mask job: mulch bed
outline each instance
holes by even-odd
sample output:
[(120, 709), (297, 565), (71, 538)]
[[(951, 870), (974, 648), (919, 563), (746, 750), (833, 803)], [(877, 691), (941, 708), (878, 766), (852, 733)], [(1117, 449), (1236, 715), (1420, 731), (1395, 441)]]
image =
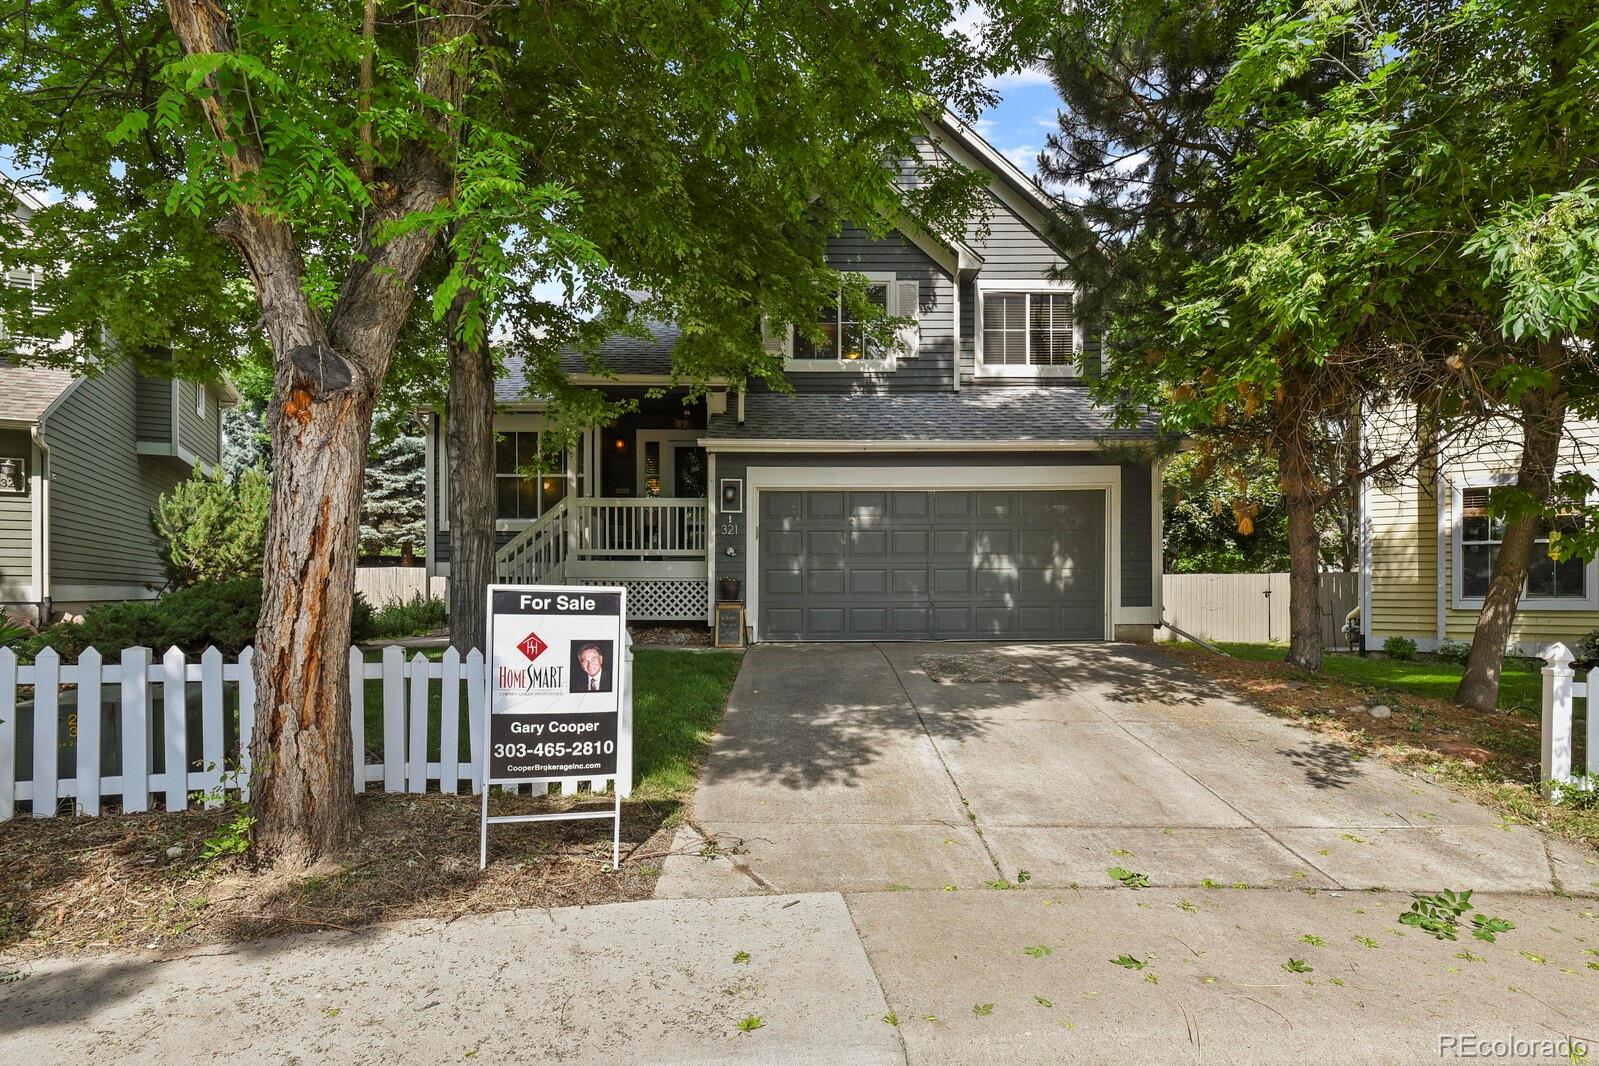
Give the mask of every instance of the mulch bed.
[[(42, 820), (18, 819), (0, 825), (0, 963), (41, 957), (138, 949), (181, 949), (207, 943), (249, 940), (296, 931), (352, 928), (377, 922), (419, 918), (450, 920), (463, 915), (517, 908), (596, 904), (649, 898), (672, 837), (677, 804), (624, 804), (621, 872), (610, 871), (611, 838), (609, 821), (499, 825), (490, 828), (488, 870), (478, 871), (479, 798), (467, 796), (367, 794), (357, 798), (362, 837), (353, 852), (341, 860), (301, 874), (255, 869), (239, 856), (205, 860), (203, 843), (238, 812), (221, 810)], [(523, 813), (571, 803), (553, 798), (495, 795), (493, 813)]]
[(636, 646), (713, 647), (713, 633), (709, 626), (702, 623), (636, 623), (629, 624), (629, 631)]

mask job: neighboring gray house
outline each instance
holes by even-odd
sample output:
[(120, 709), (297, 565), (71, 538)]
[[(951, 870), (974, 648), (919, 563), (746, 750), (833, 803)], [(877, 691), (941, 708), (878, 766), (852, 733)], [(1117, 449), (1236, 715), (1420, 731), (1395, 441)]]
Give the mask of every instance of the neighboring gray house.
[[(20, 364), (19, 358), (42, 343), (32, 338), (0, 334), (0, 611), (35, 619), (79, 611), (95, 602), (151, 597), (166, 581), (159, 542), (150, 522), (158, 498), (198, 467), (208, 470), (220, 461), (222, 410), (239, 399), (231, 387), (149, 377), (122, 363), (83, 373)], [(32, 278), (7, 277), (8, 284), (32, 285)], [(24, 219), (34, 205), (23, 200)]]
[[(1152, 424), (1117, 430), (1093, 403), (1083, 373), (1097, 350), (1076, 321), (1076, 286), (1053, 278), (1064, 259), (1045, 236), (1052, 201), (966, 125), (947, 118), (928, 123), (928, 140), (965, 165), (988, 175), (991, 200), (986, 239), (975, 225), (963, 240), (944, 240), (907, 229), (880, 239), (849, 230), (828, 244), (831, 264), (865, 275), (889, 313), (917, 319), (898, 351), (872, 351), (835, 311), (821, 324), (831, 343), (817, 347), (785, 328), (771, 331), (767, 347), (781, 354), (794, 394), (718, 389), (692, 405), (670, 378), (675, 328), (658, 324), (650, 341), (618, 338), (600, 350), (615, 379), (594, 379), (576, 354), (568, 359), (576, 381), (640, 399), (639, 411), (586, 435), (558, 473), (525, 480), (516, 471), (535, 453), (542, 412), (514, 363), (498, 386), (500, 580), (624, 584), (638, 620), (710, 620), (714, 601), (736, 580), (751, 639), (759, 641), (915, 639), (1148, 639), (1160, 618), (1160, 485)], [(448, 575), (448, 483), (437, 416), (428, 416), (430, 572)]]

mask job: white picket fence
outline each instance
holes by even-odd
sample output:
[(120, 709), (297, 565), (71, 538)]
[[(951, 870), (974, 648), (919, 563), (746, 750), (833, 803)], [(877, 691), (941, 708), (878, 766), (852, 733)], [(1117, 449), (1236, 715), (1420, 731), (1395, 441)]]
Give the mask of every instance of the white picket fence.
[[(14, 817), (17, 803), (29, 803), (34, 817), (56, 817), (61, 801), (70, 799), (77, 814), (99, 816), (107, 797), (119, 797), (122, 812), (147, 812), (158, 795), (165, 810), (186, 810), (194, 793), (205, 806), (219, 806), (230, 795), (249, 800), (249, 744), (254, 718), (253, 648), (245, 648), (233, 662), (213, 647), (191, 663), (180, 649), (171, 648), (157, 661), (149, 648), (129, 648), (110, 664), (94, 649), (86, 649), (75, 663), (63, 663), (55, 650), (44, 649), (32, 665), (20, 665), (13, 650), (0, 647), (0, 822)], [(408, 660), (399, 646), (389, 646), (371, 663), (357, 647), (348, 652), (354, 788), (358, 793), (379, 782), (385, 792), (479, 792), (486, 682), (484, 659), (475, 648), (464, 657), (450, 647), (436, 663), (419, 652)], [(562, 794), (606, 789), (619, 782), (622, 797), (631, 793), (631, 646), (625, 649), (620, 677), (623, 721), (617, 778), (560, 780)], [(32, 686), (30, 779), (19, 780), (19, 726), (26, 710), (18, 688)], [(120, 731), (120, 773), (102, 774), (103, 738), (111, 711)], [(75, 732), (70, 774), (60, 772), (64, 686), (75, 706), (67, 727)], [(381, 736), (368, 738), (364, 711), (367, 685), (381, 685)], [(191, 685), (199, 684), (199, 751), (190, 751)], [(230, 704), (238, 714), (234, 745), (227, 744), (226, 712)], [(436, 683), (440, 713), (436, 733), (430, 729), (429, 703)], [(162, 766), (156, 771), (153, 734), (159, 723)], [(461, 729), (467, 729), (470, 758), (460, 758)], [(438, 759), (429, 759), (430, 741), (437, 741)]]
[(1584, 681), (1576, 681), (1572, 666), (1575, 656), (1565, 644), (1556, 642), (1544, 654), (1542, 697), (1540, 779), (1544, 782), (1573, 783), (1574, 700), (1581, 697), (1586, 703), (1586, 727), (1585, 740), (1586, 784), (1591, 788), (1599, 778), (1599, 714), (1594, 697), (1599, 695), (1599, 668), (1589, 671)]

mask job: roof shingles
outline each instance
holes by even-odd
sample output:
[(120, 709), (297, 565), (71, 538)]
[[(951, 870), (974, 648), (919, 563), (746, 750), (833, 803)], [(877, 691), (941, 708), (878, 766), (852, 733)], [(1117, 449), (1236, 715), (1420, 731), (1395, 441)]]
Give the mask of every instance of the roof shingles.
[(72, 385), (73, 374), (67, 370), (30, 366), (19, 366), (0, 355), (0, 421), (30, 423), (37, 422), (54, 401)]

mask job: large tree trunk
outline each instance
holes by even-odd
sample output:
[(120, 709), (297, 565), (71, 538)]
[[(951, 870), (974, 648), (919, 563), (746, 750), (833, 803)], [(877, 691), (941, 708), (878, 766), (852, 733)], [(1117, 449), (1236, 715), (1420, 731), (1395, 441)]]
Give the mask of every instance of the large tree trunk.
[[(326, 318), (310, 303), (302, 283), (306, 269), (296, 234), (284, 217), (245, 198), (219, 223), (218, 233), (236, 248), (250, 273), (273, 354), (275, 385), (270, 414), (274, 462), (254, 669), (256, 699), (252, 755), (253, 844), (262, 860), (302, 867), (346, 848), (356, 835), (347, 661), (362, 481), (373, 409), (415, 294), (415, 281), (437, 238), (430, 228), (385, 235), (388, 226), (437, 209), (450, 195), (453, 176), (432, 145), (411, 144), (383, 180), (383, 189), (352, 252), (333, 310)], [(242, 190), (256, 189), (265, 160), (250, 108), (212, 75), (200, 102), (233, 182)], [(426, 24), (417, 73), (423, 91), (450, 106), (460, 104), (465, 75), (463, 52), (432, 46), (473, 33), (476, 22), (464, 5), (444, 0), (444, 15)], [(228, 14), (215, 0), (167, 0), (173, 31), (189, 55), (220, 55), (233, 51), (234, 28)], [(447, 118), (435, 120), (441, 137), (449, 132)]]
[(1277, 436), (1280, 483), (1288, 520), (1290, 604), (1289, 609), (1290, 646), (1286, 661), (1308, 670), (1320, 671), (1323, 657), (1320, 601), (1320, 537), (1317, 518), (1324, 496), (1313, 458), (1314, 422), (1318, 412), (1309, 371), (1293, 368), (1284, 371), (1282, 400), (1279, 406)]
[[(1473, 635), (1472, 648), (1454, 700), (1464, 706), (1484, 712), (1496, 710), (1503, 658), (1542, 521), (1541, 513), (1523, 509), (1507, 522), (1481, 612)], [(1558, 459), (1568, 397), (1562, 379), (1563, 347), (1557, 339), (1540, 344), (1537, 364), (1552, 377), (1548, 388), (1529, 391), (1522, 399), (1523, 441), (1516, 482), (1517, 491), (1541, 505), (1548, 500)]]
[(474, 345), (463, 344), (458, 337), (451, 308), (446, 444), (450, 485), (451, 565), (449, 592), (452, 644), (464, 654), (473, 648), (483, 649), (486, 636), (486, 586), (494, 580), (496, 499), (494, 479), (493, 372), (487, 337)]

